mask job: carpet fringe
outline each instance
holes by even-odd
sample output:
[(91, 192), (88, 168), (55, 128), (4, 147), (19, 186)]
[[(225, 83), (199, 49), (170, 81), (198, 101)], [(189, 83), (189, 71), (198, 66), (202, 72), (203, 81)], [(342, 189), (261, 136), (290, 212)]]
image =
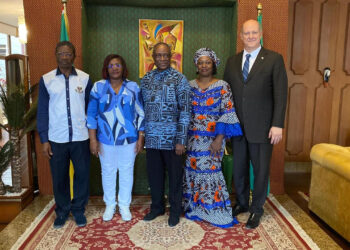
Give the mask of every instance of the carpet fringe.
[(285, 217), (298, 233), (303, 240), (308, 244), (311, 249), (320, 249), (317, 245), (308, 235), (301, 227), (298, 223), (292, 216), (278, 201), (271, 193), (268, 197), (270, 200), (278, 209)]

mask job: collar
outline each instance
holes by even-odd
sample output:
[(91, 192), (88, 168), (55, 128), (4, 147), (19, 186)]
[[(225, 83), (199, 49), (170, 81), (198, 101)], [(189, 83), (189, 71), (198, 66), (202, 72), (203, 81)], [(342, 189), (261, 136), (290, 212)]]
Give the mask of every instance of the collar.
[[(122, 86), (126, 85), (126, 82), (130, 81), (128, 79), (124, 79), (122, 82)], [(109, 77), (108, 79), (107, 77), (106, 81), (110, 86), (111, 84)]]
[(246, 54), (250, 54), (252, 56), (249, 58), (256, 58), (260, 51), (262, 47), (260, 45), (258, 48), (253, 51), (249, 53), (244, 49), (243, 56), (244, 59), (246, 55)]
[(169, 66), (168, 68), (162, 71), (161, 71), (157, 68), (156, 70), (155, 68), (155, 73), (160, 74), (166, 74), (171, 73), (169, 72), (173, 69)]
[[(77, 75), (77, 74), (76, 70), (74, 66), (72, 66), (72, 69), (70, 75)], [(57, 67), (56, 73), (56, 77), (58, 75), (64, 74), (60, 71), (59, 67)]]

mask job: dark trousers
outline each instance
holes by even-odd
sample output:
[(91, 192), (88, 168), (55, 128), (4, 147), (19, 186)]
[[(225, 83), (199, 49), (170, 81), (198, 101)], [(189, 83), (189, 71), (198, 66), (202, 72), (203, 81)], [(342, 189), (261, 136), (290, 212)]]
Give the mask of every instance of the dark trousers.
[[(250, 213), (264, 213), (263, 206), (266, 200), (268, 186), (270, 163), (272, 153), (273, 145), (269, 143), (249, 143), (245, 137), (241, 136), (242, 137), (237, 137), (232, 140), (233, 148), (233, 177), (236, 194), (236, 203), (246, 208), (248, 208)], [(249, 208), (249, 202), (250, 188), (249, 178), (250, 160), (252, 161), (254, 177), (254, 188), (252, 194), (252, 202)]]
[[(50, 164), (53, 184), (53, 189), (56, 205), (56, 212), (57, 216), (68, 216), (70, 211), (74, 215), (83, 214), (85, 211), (85, 206), (87, 203), (89, 195), (90, 160), (89, 140), (76, 142), (60, 143), (50, 142), (51, 148), (53, 154), (50, 160)], [(69, 169), (70, 160), (72, 160), (74, 168), (73, 189), (73, 195), (74, 197), (71, 201), (70, 192)]]
[(180, 216), (182, 211), (181, 207), (182, 205), (182, 188), (183, 160), (182, 156), (176, 155), (175, 150), (168, 150), (146, 149), (147, 170), (149, 183), (151, 190), (152, 202), (151, 207), (151, 211), (162, 213), (165, 211), (164, 196), (165, 169), (167, 168), (168, 172), (169, 180), (169, 191), (170, 213), (176, 216)]

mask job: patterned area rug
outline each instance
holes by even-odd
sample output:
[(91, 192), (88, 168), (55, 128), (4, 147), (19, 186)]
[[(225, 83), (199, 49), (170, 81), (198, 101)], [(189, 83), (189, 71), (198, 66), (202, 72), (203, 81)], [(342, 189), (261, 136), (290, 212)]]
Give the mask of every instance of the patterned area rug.
[(63, 228), (57, 230), (53, 229), (53, 222), (55, 218), (54, 207), (54, 201), (50, 202), (39, 216), (35, 219), (31, 225), (12, 247), (12, 249), (136, 249), (262, 249), (320, 249), (316, 245), (292, 217), (278, 202), (271, 194), (264, 207), (265, 213), (259, 227), (254, 230), (245, 229), (245, 223), (248, 217), (248, 213), (240, 215), (238, 219), (241, 223), (229, 229), (221, 229), (202, 222), (193, 222), (182, 217), (179, 224), (173, 228), (168, 227), (167, 222), (168, 216), (161, 216), (150, 222), (145, 222), (141, 219), (149, 211), (149, 197), (135, 197), (131, 208), (133, 219), (129, 222), (122, 221), (118, 212), (110, 222), (103, 222), (101, 217), (105, 206), (100, 202), (90, 202), (86, 212), (88, 224), (85, 228), (77, 228), (71, 217)]

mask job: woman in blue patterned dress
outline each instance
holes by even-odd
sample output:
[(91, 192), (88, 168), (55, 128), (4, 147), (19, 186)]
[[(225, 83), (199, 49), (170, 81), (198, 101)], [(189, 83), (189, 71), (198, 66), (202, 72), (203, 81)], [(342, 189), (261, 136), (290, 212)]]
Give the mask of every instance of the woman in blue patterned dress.
[(221, 170), (221, 163), (225, 146), (225, 139), (243, 134), (233, 106), (232, 94), (228, 83), (222, 80), (215, 78), (216, 69), (220, 62), (214, 51), (208, 48), (201, 48), (195, 53), (194, 60), (197, 68), (198, 78), (190, 82), (192, 93), (192, 116), (189, 131), (189, 135), (187, 149), (187, 156), (184, 175), (184, 187), (183, 191), (184, 199), (184, 209), (186, 218), (199, 221), (206, 221), (215, 226), (226, 228), (238, 223), (236, 219), (232, 217), (232, 210), (229, 195), (223, 174)]
[(104, 79), (96, 82), (91, 90), (87, 113), (87, 126), (89, 130), (90, 146), (91, 153), (100, 158), (102, 174), (103, 197), (106, 207), (103, 217), (104, 222), (112, 219), (115, 212), (116, 204), (116, 177), (118, 171), (119, 173), (119, 184), (118, 199), (119, 211), (123, 220), (128, 222), (132, 217), (129, 208), (133, 183), (133, 173), (136, 154), (142, 150), (144, 143), (144, 112), (141, 99), (140, 90), (136, 83), (127, 79), (127, 70), (125, 61), (120, 55), (112, 54), (105, 58), (102, 73)]

